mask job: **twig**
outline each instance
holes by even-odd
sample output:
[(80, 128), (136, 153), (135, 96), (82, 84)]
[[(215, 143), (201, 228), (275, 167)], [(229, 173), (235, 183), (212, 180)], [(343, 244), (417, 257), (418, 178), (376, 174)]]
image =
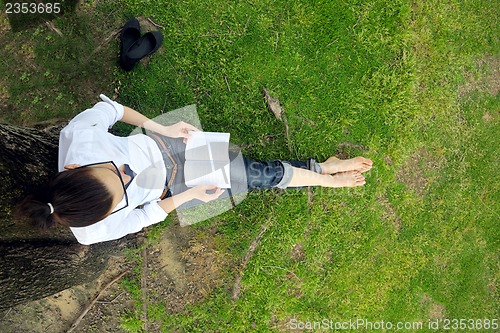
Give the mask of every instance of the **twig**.
[(110, 301), (97, 301), (97, 303), (102, 304), (110, 304), (112, 303), (121, 296), (124, 294), (122, 293), (119, 294)]
[(312, 193), (311, 188), (310, 186), (307, 187), (308, 199), (308, 210), (311, 211), (312, 207), (313, 197)]
[(216, 33), (212, 33), (200, 35), (199, 37), (204, 38), (216, 38), (226, 36), (235, 36), (237, 37), (246, 35), (243, 33), (239, 33), (231, 32), (229, 33), (219, 33), (221, 34)]
[(168, 95), (166, 93), (166, 97), (165, 97), (162, 109), (160, 110), (161, 114), (164, 114), (165, 107), (167, 102)]
[(7, 316), (12, 310), (12, 308), (9, 308), (9, 309), (3, 317), (2, 319), (5, 319)]
[(156, 23), (152, 20), (153, 19), (148, 18), (147, 19), (150, 23), (156, 27), (164, 29), (164, 28), (163, 26)]
[(224, 75), (224, 79), (225, 81), (229, 92), (231, 92), (231, 89), (227, 79), (227, 76)]
[(311, 125), (314, 126), (318, 126), (316, 125), (318, 124), (313, 121), (307, 118), (300, 115), (295, 115), (296, 117), (301, 119), (307, 122)]
[(121, 30), (119, 29), (114, 31), (106, 38), (104, 40), (100, 45), (95, 48), (91, 54), (91, 56), (92, 56), (98, 52), (107, 44), (114, 38), (119, 35)]
[(352, 27), (351, 29), (354, 30), (356, 26), (357, 26), (361, 19), (363, 15), (363, 13), (362, 11), (358, 17), (357, 21), (356, 22)]
[(243, 30), (245, 31), (243, 32), (246, 32), (249, 24), (250, 18), (250, 16), (249, 16), (246, 22), (245, 26)]
[(291, 142), (290, 144), (289, 129), (286, 115), (283, 112), (282, 118), (283, 116), (283, 121), (285, 128), (285, 133), (287, 141), (287, 145), (291, 153), (292, 153)]
[(269, 111), (270, 111), (275, 115), (278, 120), (283, 121), (285, 129), (285, 133), (287, 141), (287, 145), (291, 153), (293, 153), (291, 146), (289, 134), (289, 129), (288, 125), (287, 118), (281, 105), (279, 99), (271, 96), (265, 87), (262, 88), (262, 93)]
[(112, 285), (119, 280), (126, 274), (131, 270), (129, 269), (128, 269), (121, 273), (105, 286), (99, 293), (89, 304), (67, 332), (67, 333), (71, 333), (79, 324), (81, 321), (92, 307), (107, 289)]
[(268, 220), (265, 224), (262, 225), (257, 236), (251, 243), (249, 247), (248, 251), (243, 259), (242, 263), (242, 267), (240, 272), (237, 277), (233, 289), (232, 300), (236, 300), (239, 298), (241, 290), (241, 284), (242, 278), (248, 262), (253, 255), (263, 235), (269, 226), (272, 220)]
[(326, 47), (328, 47), (337, 42), (338, 42), (338, 39), (336, 39), (326, 45)]
[(63, 33), (55, 26), (53, 22), (49, 21), (44, 22), (46, 23), (47, 27), (56, 33), (60, 36), (63, 37)]

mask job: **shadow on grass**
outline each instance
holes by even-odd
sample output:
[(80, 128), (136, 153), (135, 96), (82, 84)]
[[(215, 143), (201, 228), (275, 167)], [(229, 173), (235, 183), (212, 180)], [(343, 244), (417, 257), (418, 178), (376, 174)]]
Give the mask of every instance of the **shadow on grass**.
[(46, 22), (52, 21), (56, 18), (75, 11), (78, 0), (61, 0), (57, 2), (43, 1), (33, 1), (21, 3), (19, 1), (11, 0), (4, 0), (5, 8), (11, 28), (13, 32), (18, 32), (36, 27)]
[[(64, 15), (55, 18), (51, 21), (39, 20), (34, 16), (32, 22), (17, 22), (4, 14), (0, 14), (0, 43), (2, 50), (0, 73), (0, 121), (27, 126), (37, 122), (45, 122), (68, 118), (88, 107), (90, 103), (95, 102), (99, 93), (112, 91), (119, 44), (117, 36), (125, 19), (124, 8), (119, 1), (111, 1), (104, 4), (95, 4), (81, 3), (65, 11)], [(72, 1), (67, 1), (68, 7)]]

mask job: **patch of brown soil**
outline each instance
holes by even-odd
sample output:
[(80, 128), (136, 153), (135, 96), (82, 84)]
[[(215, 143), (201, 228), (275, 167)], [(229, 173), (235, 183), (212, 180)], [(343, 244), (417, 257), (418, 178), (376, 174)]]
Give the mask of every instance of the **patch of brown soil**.
[(401, 219), (400, 217), (394, 209), (394, 208), (389, 201), (386, 195), (383, 195), (376, 200), (381, 204), (384, 209), (384, 214), (383, 212), (382, 218), (387, 221), (390, 221), (394, 228), (396, 232), (399, 232), (401, 228)]
[(469, 72), (465, 72), (464, 75), (466, 79), (466, 83), (459, 87), (459, 96), (464, 96), (475, 90), (480, 90), (485, 91), (494, 96), (497, 95), (500, 89), (500, 57), (490, 56), (485, 56), (477, 61), (476, 68), (480, 71), (486, 71), (490, 73), (486, 75), (477, 76), (473, 73)]
[(227, 283), (224, 273), (224, 268), (227, 264), (225, 257), (216, 246), (213, 235), (209, 232), (203, 232), (189, 227), (185, 228), (172, 224), (164, 233), (160, 242), (149, 249), (148, 254), (148, 274), (147, 285), (148, 293), (149, 300), (154, 303), (163, 302), (170, 313), (174, 313), (184, 310), (186, 305), (194, 304), (206, 298), (214, 288), (219, 287)]
[(291, 251), (291, 258), (296, 261), (303, 261), (305, 258), (305, 251), (302, 244), (300, 243), (296, 243), (293, 247)]
[(335, 155), (339, 158), (342, 159), (348, 159), (354, 157), (353, 155), (352, 157), (352, 151), (358, 151), (358, 150), (364, 153), (366, 153), (366, 148), (363, 146), (355, 143), (349, 142), (342, 142), (338, 144)]
[(498, 111), (490, 112), (485, 112), (482, 117), (482, 120), (487, 123), (497, 122), (500, 117), (500, 110), (496, 110)]
[[(168, 313), (175, 313), (184, 311), (187, 305), (196, 304), (208, 296), (213, 289), (229, 283), (224, 272), (224, 268), (227, 264), (225, 255), (220, 252), (217, 248), (214, 236), (210, 231), (202, 231), (192, 228), (182, 228), (177, 224), (173, 224), (162, 231), (159, 242), (150, 246), (146, 250), (147, 267), (143, 273), (144, 278), (142, 287), (147, 306), (142, 309), (146, 310), (153, 305), (163, 305)], [(76, 330), (75, 332), (88, 332), (84, 328), (92, 328), (96, 332), (122, 332), (120, 326), (122, 314), (134, 311), (134, 304), (129, 295), (115, 285), (115, 289), (109, 289), (112, 294), (106, 297), (112, 299), (121, 293), (123, 294), (120, 299), (112, 304), (99, 304), (93, 308), (82, 322), (80, 331)], [(148, 332), (160, 332), (163, 324), (161, 318), (148, 318), (142, 314), (141, 319), (147, 321)]]
[(437, 319), (441, 320), (445, 318), (446, 314), (446, 308), (444, 305), (437, 302), (432, 299), (429, 295), (425, 294), (424, 294), (421, 301), (422, 305), (428, 309), (427, 314), (427, 318), (431, 320), (436, 319)]
[(428, 187), (437, 176), (439, 168), (444, 164), (444, 157), (433, 154), (423, 148), (421, 148), (408, 158), (405, 164), (400, 167), (396, 175), (397, 181), (404, 183), (407, 187), (422, 197), (427, 190)]
[[(182, 312), (187, 305), (196, 304), (208, 296), (213, 289), (225, 285), (233, 285), (232, 277), (228, 277), (224, 269), (227, 265), (227, 256), (218, 249), (215, 241), (217, 237), (213, 232), (190, 228), (182, 228), (177, 225), (171, 225), (162, 231), (159, 242), (146, 248), (147, 262), (144, 284), (147, 302), (149, 306), (162, 304), (168, 313)], [(113, 257), (105, 273), (92, 284), (77, 286), (41, 300), (14, 307), (0, 314), (0, 325), (3, 333), (34, 332), (66, 332), (72, 325), (85, 308), (99, 293), (103, 287), (131, 265), (123, 257)], [(138, 308), (131, 295), (117, 282), (110, 286), (93, 306), (73, 332), (77, 333), (92, 332), (128, 332), (121, 327), (123, 315), (137, 312)], [(148, 332), (159, 332), (163, 323), (152, 318), (148, 318)], [(128, 273), (125, 278), (131, 279), (138, 278)]]
[(497, 292), (497, 285), (496, 280), (494, 280), (489, 282), (487, 287), (490, 292), (494, 294)]

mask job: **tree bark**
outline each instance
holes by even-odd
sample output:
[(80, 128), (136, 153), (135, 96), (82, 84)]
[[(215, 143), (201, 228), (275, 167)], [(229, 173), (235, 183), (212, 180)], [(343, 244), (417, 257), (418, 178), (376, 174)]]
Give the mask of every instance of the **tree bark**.
[(119, 253), (125, 247), (131, 245), (132, 238), (128, 237), (121, 240), (88, 246), (79, 245), (68, 228), (57, 228), (44, 232), (37, 230), (21, 221), (16, 221), (12, 215), (14, 207), (23, 197), (48, 180), (50, 176), (57, 172), (58, 137), (60, 126), (45, 130), (32, 129), (0, 124), (0, 172), (1, 176), (0, 187), (0, 311), (18, 304), (46, 297), (75, 285), (91, 282), (96, 279), (106, 266), (109, 255)]

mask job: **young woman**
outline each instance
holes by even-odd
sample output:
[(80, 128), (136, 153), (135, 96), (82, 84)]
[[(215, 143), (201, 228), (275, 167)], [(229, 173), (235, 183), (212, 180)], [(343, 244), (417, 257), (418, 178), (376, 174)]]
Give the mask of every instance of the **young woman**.
[[(130, 233), (134, 233), (149, 225), (163, 221), (170, 212), (191, 202), (207, 203), (221, 197), (225, 190), (212, 186), (199, 185), (188, 189), (183, 183), (183, 152), (191, 131), (199, 131), (196, 127), (182, 121), (170, 126), (160, 125), (130, 108), (113, 101), (101, 94), (102, 101), (77, 115), (60, 133), (59, 152), (59, 172), (40, 193), (27, 198), (21, 205), (21, 210), (29, 219), (33, 225), (45, 228), (58, 224), (70, 227), (78, 242), (86, 245), (120, 238)], [(346, 161), (331, 157), (321, 164), (311, 159), (307, 161), (277, 161), (261, 162), (243, 158), (242, 168), (231, 168), (231, 178), (244, 179), (244, 189), (280, 188), (310, 186), (339, 187), (354, 187), (366, 184), (362, 173), (372, 168), (372, 161), (361, 156)], [(118, 121), (141, 127), (156, 133), (152, 135), (139, 134), (123, 137), (114, 136), (107, 130)]]

